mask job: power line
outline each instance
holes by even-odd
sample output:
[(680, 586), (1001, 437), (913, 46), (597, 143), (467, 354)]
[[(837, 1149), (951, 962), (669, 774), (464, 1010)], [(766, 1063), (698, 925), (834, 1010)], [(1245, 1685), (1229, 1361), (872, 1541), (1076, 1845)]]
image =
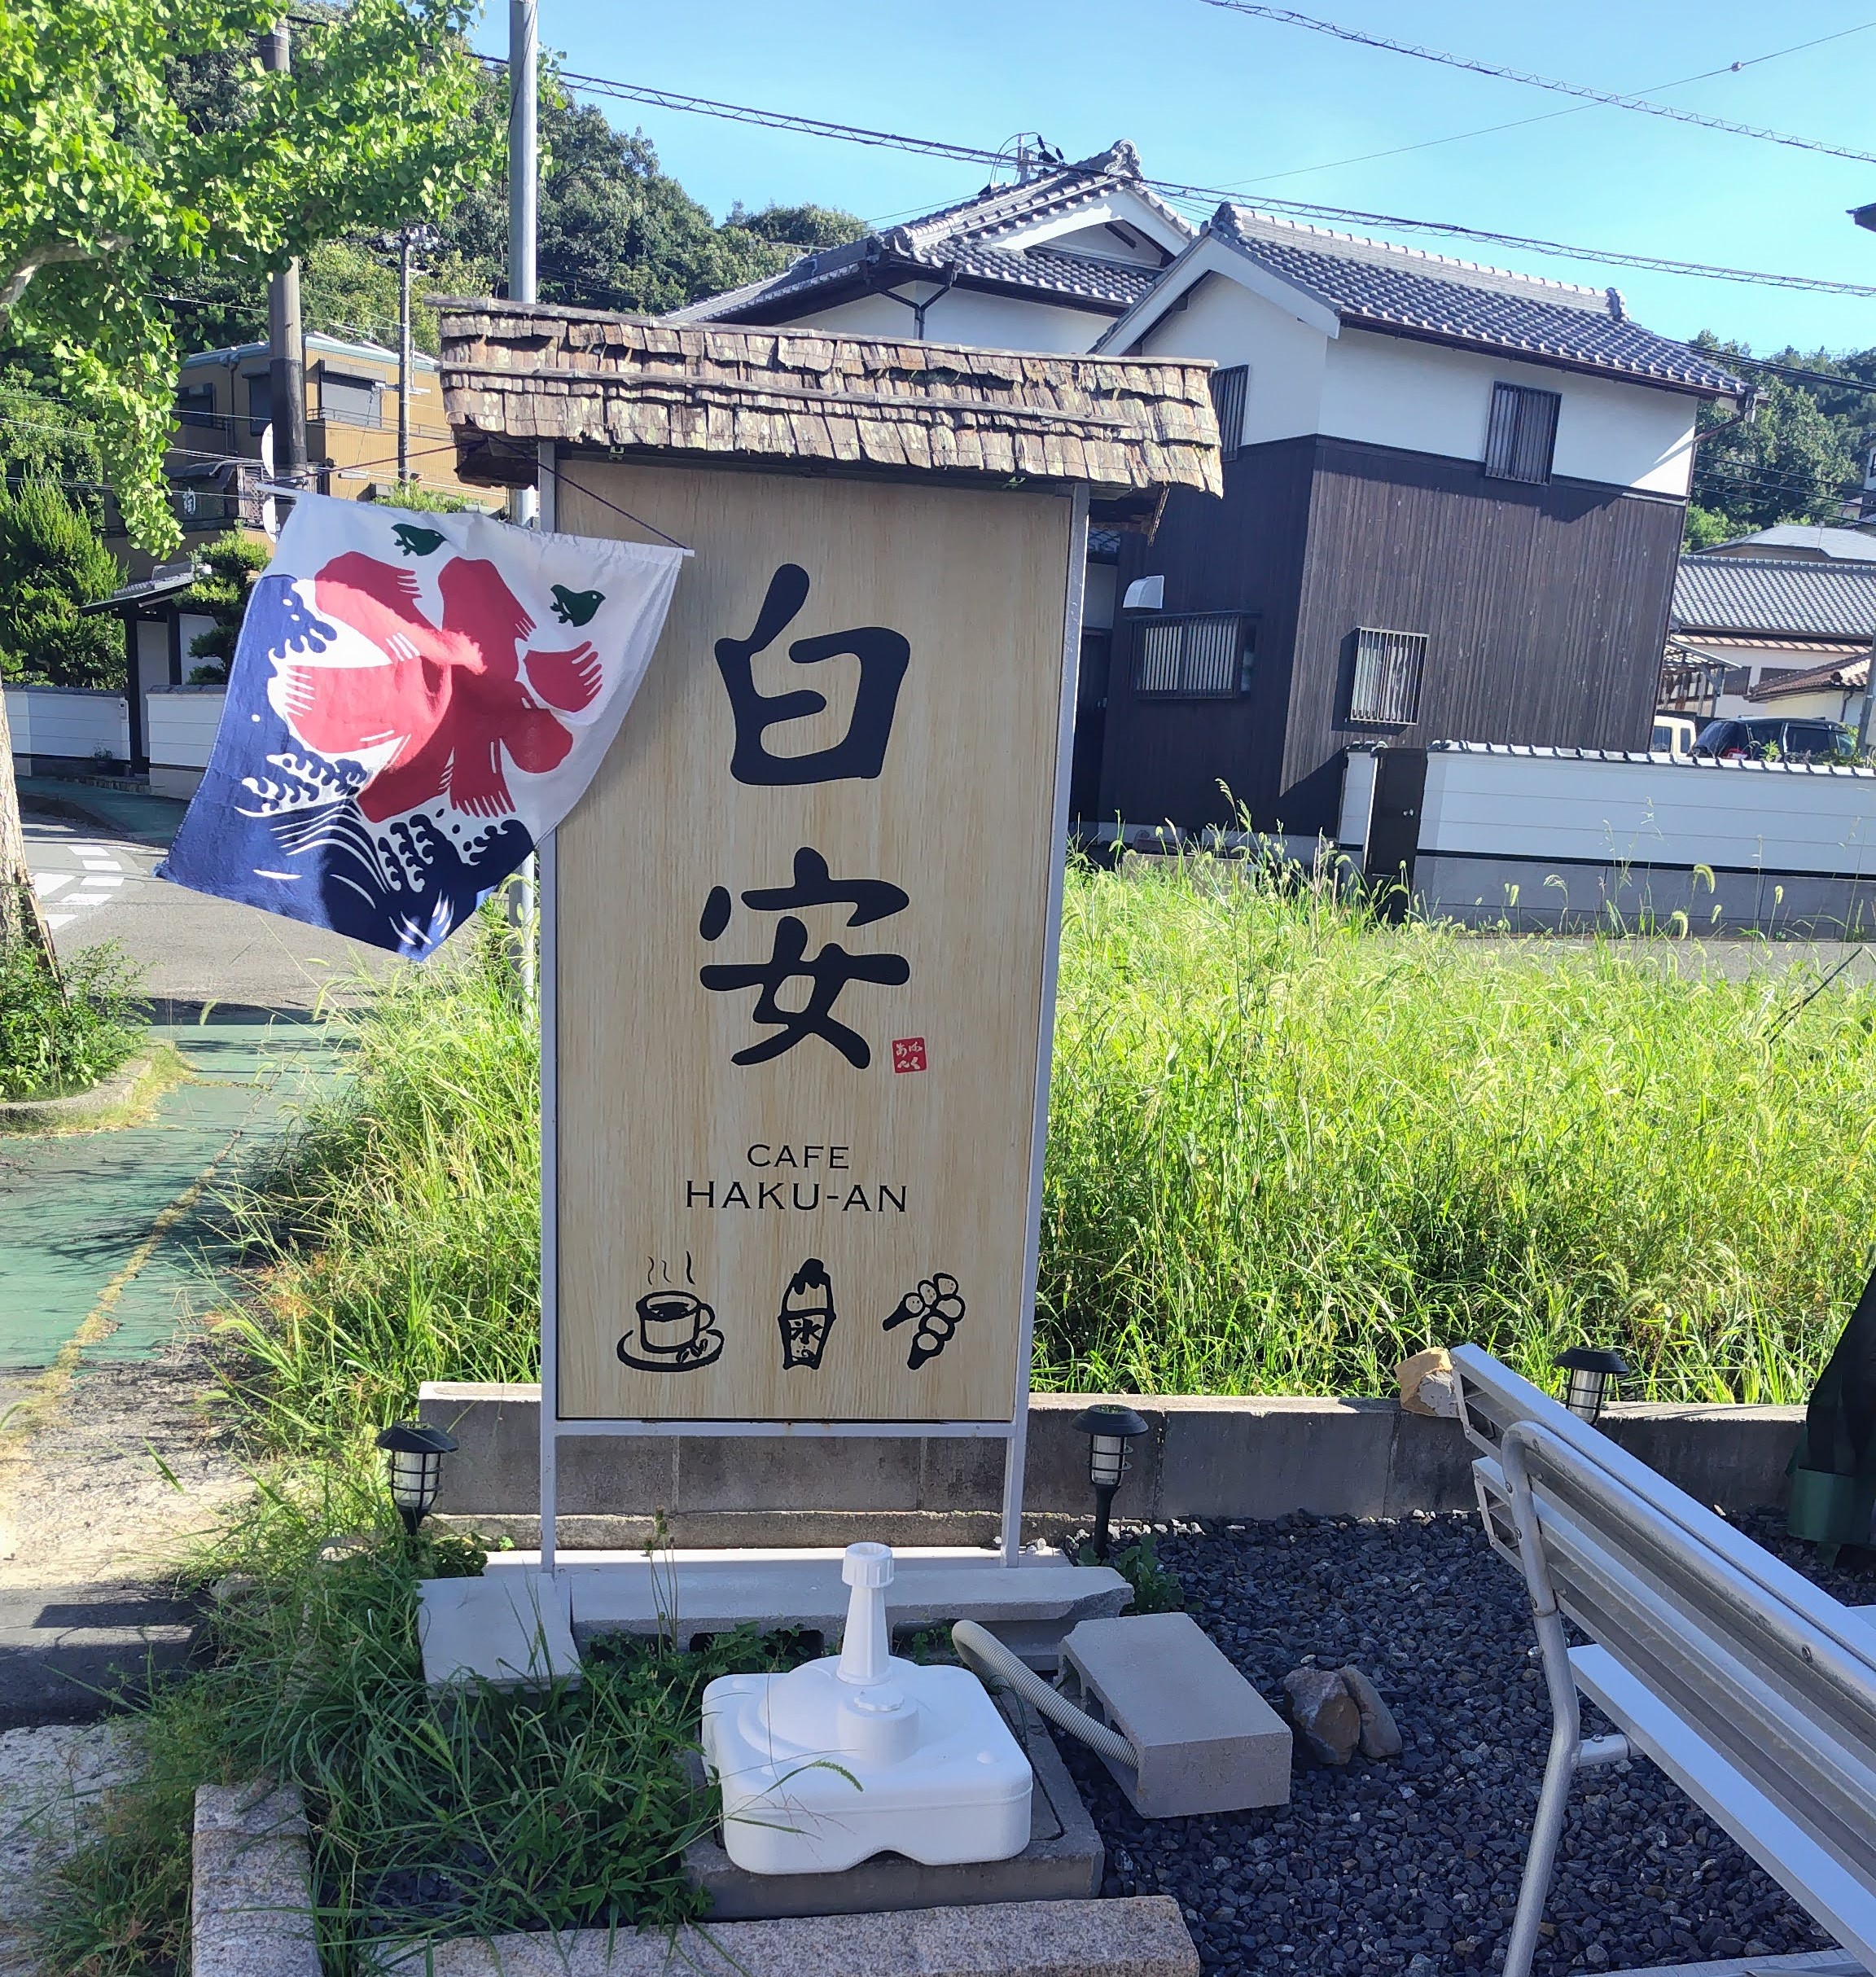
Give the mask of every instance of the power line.
[[(1584, 114), (1598, 105), (1580, 102), (1569, 107), (1349, 157), (1265, 174), (1241, 182), (1247, 186), (1265, 185), (1280, 180), (1388, 158)], [(1780, 59), (1865, 29), (1861, 27), (1812, 39), (1717, 69), (1701, 72), (1633, 93), (1639, 98), (1655, 97), (1664, 91)]]
[[(1876, 164), (1876, 155), (1653, 101), (1643, 95), (1608, 91), (1497, 65), (1392, 39), (1255, 0), (1204, 0), (1208, 6), (1255, 18), (1294, 26), (1348, 42), (1612, 107), (1860, 163)], [(1684, 79), (1698, 81), (1797, 50), (1793, 48)], [(1865, 23), (1799, 46), (1805, 48), (1866, 31), (1876, 23)]]
[[(1876, 299), (1876, 286), (1698, 263), (1667, 257), (1591, 248), (1466, 226), (1458, 222), (1391, 215), (1282, 199), (1263, 199), (1260, 206), (1280, 213), (1335, 224), (1426, 233), (1592, 263), (1736, 283)], [(563, 71), (559, 80), (581, 91), (670, 110), (852, 143), (994, 167), (1004, 161), (1000, 153), (981, 147), (853, 125)], [(1130, 181), (1169, 199), (1213, 205), (1235, 201), (1229, 191), (1154, 178)], [(499, 58), (484, 56), (490, 66), (505, 66)], [(1090, 181), (1111, 176), (1089, 169)]]

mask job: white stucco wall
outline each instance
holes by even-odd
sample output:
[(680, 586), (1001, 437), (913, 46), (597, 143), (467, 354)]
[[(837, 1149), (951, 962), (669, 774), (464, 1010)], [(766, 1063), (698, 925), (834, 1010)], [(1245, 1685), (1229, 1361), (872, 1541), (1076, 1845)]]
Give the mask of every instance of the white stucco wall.
[(1251, 370), (1242, 445), (1252, 445), (1312, 433), (1319, 429), (1328, 338), (1323, 332), (1222, 275), (1212, 274), (1190, 292), (1186, 307), (1168, 311), (1142, 341), (1141, 354), (1151, 357), (1206, 357), (1221, 366), (1247, 364)]
[(129, 754), (128, 705), (124, 695), (106, 690), (9, 686), (4, 690), (5, 706), (13, 752), (18, 756), (42, 755), (86, 760), (100, 749), (121, 758)]
[(147, 695), (147, 751), (151, 764), (199, 770), (206, 766), (219, 725), (226, 699), (225, 690), (215, 686), (186, 686), (155, 689)]
[[(1111, 324), (1111, 316), (1032, 303), (979, 292), (954, 289), (937, 300), (927, 312), (925, 326), (926, 340), (984, 348), (1071, 354), (1085, 353)], [(845, 335), (912, 340), (916, 328), (912, 310), (885, 296), (874, 294), (801, 317), (798, 324)], [(914, 300), (939, 294), (937, 286), (907, 284), (896, 292)]]
[(1556, 392), (1561, 397), (1554, 470), (1557, 476), (1683, 497), (1690, 484), (1696, 401), (1687, 396), (1347, 327), (1327, 346), (1319, 430), (1345, 438), (1463, 459), (1483, 460), (1494, 382), (1524, 385)]

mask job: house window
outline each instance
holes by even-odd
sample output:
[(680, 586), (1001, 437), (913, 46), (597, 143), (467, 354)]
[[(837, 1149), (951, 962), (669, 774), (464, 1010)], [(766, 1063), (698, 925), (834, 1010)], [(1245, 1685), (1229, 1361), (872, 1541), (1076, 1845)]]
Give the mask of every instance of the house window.
[(1487, 477), (1541, 484), (1548, 482), (1551, 475), (1560, 396), (1554, 392), (1497, 382), (1494, 386), (1484, 470)]
[(1214, 370), (1209, 384), (1221, 438), (1221, 458), (1228, 462), (1237, 458), (1241, 450), (1250, 373), (1247, 365)]
[(1371, 628), (1359, 628), (1355, 633), (1355, 654), (1348, 719), (1353, 722), (1407, 727), (1417, 719), (1427, 640), (1427, 634)]
[(213, 423), (215, 410), (215, 391), (212, 384), (182, 386), (177, 393), (177, 406), (179, 420), (184, 425), (209, 425)]
[(1254, 649), (1252, 622), (1240, 613), (1214, 613), (1152, 620), (1142, 624), (1134, 658), (1133, 689), (1139, 698), (1234, 698), (1248, 689)]
[(248, 414), (251, 434), (259, 435), (272, 420), (270, 372), (263, 370), (244, 375), (248, 388)]
[(375, 427), (379, 425), (379, 387), (370, 377), (345, 375), (322, 367), (320, 375), (321, 406), (323, 417), (328, 420), (360, 426)]

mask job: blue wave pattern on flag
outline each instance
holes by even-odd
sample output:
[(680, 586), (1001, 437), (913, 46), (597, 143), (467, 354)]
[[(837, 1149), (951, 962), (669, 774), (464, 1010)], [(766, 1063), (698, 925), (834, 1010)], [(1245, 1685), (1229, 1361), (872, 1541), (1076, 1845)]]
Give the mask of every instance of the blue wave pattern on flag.
[(382, 507), (307, 497), (298, 506), (248, 603), (212, 760), (161, 875), (419, 958), (429, 953), (518, 867), (585, 788), (649, 663), (676, 579), (678, 551), (515, 531), (482, 515), (416, 516)]

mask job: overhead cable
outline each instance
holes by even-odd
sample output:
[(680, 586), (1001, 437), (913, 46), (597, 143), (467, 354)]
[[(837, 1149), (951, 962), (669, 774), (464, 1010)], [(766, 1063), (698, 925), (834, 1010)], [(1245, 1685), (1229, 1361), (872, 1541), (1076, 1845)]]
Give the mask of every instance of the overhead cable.
[[(1409, 43), (1255, 0), (1205, 0), (1205, 4), (1218, 9), (1305, 29), (1348, 42), (1605, 105), (1860, 163), (1876, 164), (1876, 155), (1655, 101), (1646, 96), (1604, 90)], [(1876, 23), (1865, 23), (1805, 44), (1810, 46), (1864, 32)], [(1700, 80), (1751, 65), (1742, 62), (1685, 80)]]
[[(1421, 232), (1591, 263), (1737, 283), (1876, 299), (1876, 286), (1762, 270), (1733, 268), (1616, 250), (1597, 248), (1440, 221), (1350, 209), (1316, 203), (1265, 197), (1256, 202), (1260, 209), (1337, 225)], [(581, 93), (611, 97), (661, 108), (866, 146), (993, 167), (1007, 161), (1002, 154), (984, 147), (871, 129), (569, 72), (560, 72), (559, 81)], [(1212, 205), (1246, 202), (1224, 189), (1144, 176), (1130, 181), (1170, 199)], [(497, 57), (482, 57), (492, 68), (506, 66)], [(1089, 167), (1091, 181), (1111, 176)], [(1076, 168), (1064, 164), (1050, 169), (1066, 172)]]

